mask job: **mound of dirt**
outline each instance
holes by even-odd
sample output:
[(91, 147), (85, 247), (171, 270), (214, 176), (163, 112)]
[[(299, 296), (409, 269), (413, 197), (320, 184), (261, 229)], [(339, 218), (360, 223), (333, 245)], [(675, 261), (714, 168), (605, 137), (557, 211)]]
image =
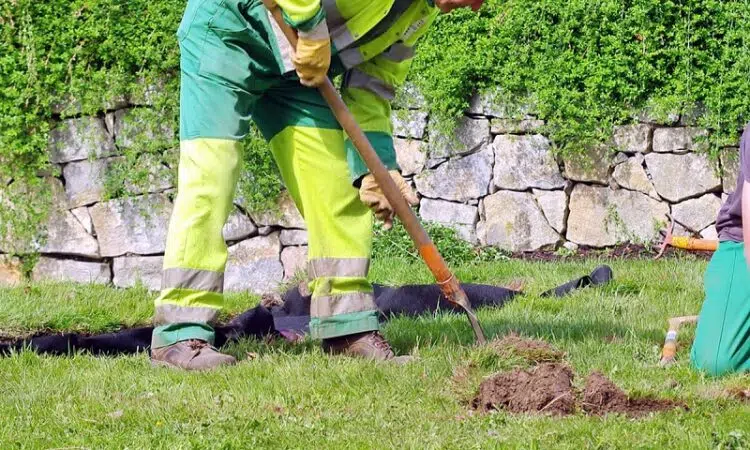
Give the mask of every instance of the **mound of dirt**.
[(572, 387), (573, 374), (570, 368), (562, 364), (548, 363), (537, 366), (531, 371), (517, 369), (511, 372), (499, 373), (481, 383), (478, 396), (473, 401), (474, 408), (485, 412), (496, 409), (501, 409), (516, 413), (546, 413), (554, 415), (565, 415), (574, 413), (576, 400)]
[(604, 375), (598, 372), (592, 373), (588, 378), (583, 392), (577, 396), (572, 386), (573, 371), (563, 364), (547, 363), (538, 366), (531, 371), (517, 370), (497, 374), (480, 383), (479, 394), (473, 401), (474, 408), (486, 412), (493, 410), (504, 410), (515, 413), (539, 413), (557, 415), (572, 415), (580, 405), (586, 414), (599, 416), (614, 413), (624, 414), (630, 417), (641, 417), (649, 413), (669, 410), (686, 406), (681, 403), (666, 399), (644, 398), (631, 398)]
[(553, 362), (560, 361), (563, 357), (565, 353), (556, 349), (546, 342), (540, 340), (528, 339), (522, 337), (512, 332), (500, 339), (494, 340), (489, 344), (492, 349), (500, 355), (509, 355), (518, 356), (533, 362)]
[(594, 372), (588, 377), (583, 394), (583, 410), (589, 414), (596, 415), (604, 415), (610, 413), (620, 413), (632, 417), (640, 417), (653, 412), (665, 411), (684, 406), (683, 404), (666, 399), (646, 398), (631, 398), (604, 375), (598, 372)]

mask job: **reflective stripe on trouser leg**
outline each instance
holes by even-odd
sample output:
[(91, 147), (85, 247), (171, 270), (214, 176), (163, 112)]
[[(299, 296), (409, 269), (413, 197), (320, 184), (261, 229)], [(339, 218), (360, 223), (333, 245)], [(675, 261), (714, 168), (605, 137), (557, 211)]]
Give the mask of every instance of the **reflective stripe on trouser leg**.
[(222, 233), (223, 227), (233, 207), (232, 202), (240, 165), (240, 145), (238, 141), (222, 139), (195, 139), (182, 141), (179, 167), (178, 192), (170, 223), (165, 254), (161, 295), (155, 300), (154, 332), (151, 346), (158, 347), (189, 339), (200, 339), (213, 342), (214, 334), (210, 325), (223, 303), (223, 275), (227, 258), (227, 249)]
[(344, 136), (342, 130), (305, 126), (287, 126), (271, 139), (272, 150), (286, 185), (305, 219), (309, 234), (308, 265), (312, 295), (310, 331), (313, 337), (322, 339), (370, 331), (378, 330), (378, 313), (367, 277), (372, 238), (372, 217), (370, 211), (359, 199), (358, 190), (351, 185), (344, 144)]

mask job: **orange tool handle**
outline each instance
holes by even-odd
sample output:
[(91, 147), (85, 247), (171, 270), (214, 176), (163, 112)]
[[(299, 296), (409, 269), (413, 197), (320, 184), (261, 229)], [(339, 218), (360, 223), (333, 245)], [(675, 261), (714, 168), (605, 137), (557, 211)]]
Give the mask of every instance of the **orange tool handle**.
[(674, 247), (688, 250), (711, 251), (716, 251), (718, 247), (718, 241), (712, 240), (700, 239), (689, 237), (680, 236), (678, 237), (672, 237), (670, 245)]

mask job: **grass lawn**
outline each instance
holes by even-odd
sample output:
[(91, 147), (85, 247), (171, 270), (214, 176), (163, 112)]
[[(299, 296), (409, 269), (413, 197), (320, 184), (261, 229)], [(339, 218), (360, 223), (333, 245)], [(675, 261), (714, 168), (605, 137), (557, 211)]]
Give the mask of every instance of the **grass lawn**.
[[(24, 352), (0, 360), (0, 449), (17, 448), (520, 448), (750, 448), (750, 405), (726, 396), (726, 389), (750, 385), (750, 376), (735, 376), (714, 380), (692, 371), (687, 360), (693, 328), (683, 329), (677, 365), (664, 369), (657, 365), (668, 317), (698, 313), (702, 298), (702, 278), (706, 261), (686, 259), (611, 261), (616, 279), (606, 287), (581, 291), (564, 299), (542, 299), (536, 293), (588, 272), (603, 261), (543, 262), (513, 261), (465, 265), (456, 269), (462, 281), (501, 284), (520, 278), (526, 281), (527, 294), (501, 309), (479, 311), (480, 320), (490, 336), (501, 336), (511, 331), (546, 340), (567, 353), (565, 360), (576, 372), (578, 387), (592, 370), (600, 370), (630, 394), (651, 394), (686, 401), (689, 411), (671, 411), (636, 420), (616, 415), (599, 418), (579, 414), (563, 418), (496, 413), (487, 415), (470, 414), (468, 404), (483, 376), (527, 364), (523, 360), (498, 357), (486, 348), (475, 348), (467, 319), (457, 315), (392, 320), (383, 330), (398, 352), (419, 354), (419, 361), (402, 367), (324, 356), (313, 341), (295, 347), (284, 343), (240, 342), (228, 350), (243, 360), (239, 365), (209, 373), (189, 373), (151, 368), (145, 356), (97, 358), (81, 354), (71, 358), (47, 357)], [(42, 329), (100, 331), (149, 322), (153, 296), (140, 289), (124, 290), (66, 285), (43, 285), (0, 291), (0, 331), (7, 336)], [(430, 276), (418, 261), (388, 260), (374, 262), (372, 279), (391, 284), (430, 282)], [(237, 295), (228, 297), (228, 313), (243, 311), (257, 302), (257, 296)]]

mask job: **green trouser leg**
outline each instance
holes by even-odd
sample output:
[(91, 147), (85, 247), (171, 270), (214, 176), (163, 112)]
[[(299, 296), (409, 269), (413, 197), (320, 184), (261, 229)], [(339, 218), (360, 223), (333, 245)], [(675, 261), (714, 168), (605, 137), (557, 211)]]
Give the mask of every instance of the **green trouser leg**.
[(178, 185), (179, 190), (170, 222), (165, 256), (161, 295), (156, 300), (152, 346), (156, 348), (173, 344), (182, 340), (197, 339), (213, 342), (214, 334), (210, 324), (223, 304), (223, 275), (227, 258), (227, 249), (222, 233), (222, 229), (233, 207), (232, 201), (240, 166), (240, 146), (237, 141), (214, 139), (196, 139), (181, 142), (181, 150)]
[(309, 237), (308, 258), (308, 272), (312, 294), (310, 331), (313, 337), (323, 339), (364, 332), (379, 330), (378, 311), (373, 299), (372, 287), (367, 278), (372, 238), (372, 215), (359, 199), (357, 189), (352, 187), (347, 164), (342, 130), (290, 125), (271, 139), (272, 150), (287, 187), (305, 219)]
[(712, 258), (705, 275), (705, 299), (699, 316), (695, 339), (691, 353), (692, 364), (698, 369), (713, 376), (750, 370), (750, 273), (744, 254), (744, 244), (724, 240)]
[[(168, 233), (161, 294), (155, 301), (153, 347), (167, 346), (183, 340), (198, 339), (213, 342), (214, 334), (211, 324), (223, 302), (223, 274), (227, 258), (227, 249), (222, 233), (223, 226), (233, 207), (232, 202), (241, 163), (241, 140), (249, 131), (250, 113), (262, 90), (271, 85), (273, 81), (266, 76), (278, 67), (271, 43), (263, 39), (264, 31), (255, 31), (235, 8), (244, 6), (216, 0), (189, 0), (184, 16), (177, 33), (180, 46), (180, 157), (177, 195)], [(257, 2), (244, 13), (266, 21), (262, 3)], [(266, 77), (257, 77), (251, 68), (260, 70)], [(253, 59), (247, 53), (246, 48), (253, 48)], [(234, 45), (226, 45), (229, 39)]]

